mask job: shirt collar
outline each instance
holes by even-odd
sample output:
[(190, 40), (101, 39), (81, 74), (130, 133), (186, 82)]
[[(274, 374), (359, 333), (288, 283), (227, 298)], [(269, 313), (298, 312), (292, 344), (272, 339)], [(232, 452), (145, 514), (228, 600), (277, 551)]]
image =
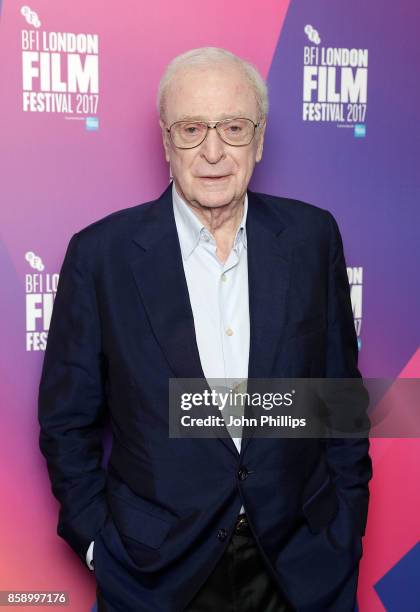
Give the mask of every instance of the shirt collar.
[[(178, 193), (173, 182), (172, 187), (172, 195), (174, 215), (183, 259), (186, 260), (198, 245), (202, 233), (209, 233), (201, 221), (191, 208)], [(247, 248), (246, 227), (246, 222), (248, 207), (248, 195), (246, 192), (244, 200), (243, 216), (236, 233), (234, 243), (235, 248), (241, 241), (245, 248)]]

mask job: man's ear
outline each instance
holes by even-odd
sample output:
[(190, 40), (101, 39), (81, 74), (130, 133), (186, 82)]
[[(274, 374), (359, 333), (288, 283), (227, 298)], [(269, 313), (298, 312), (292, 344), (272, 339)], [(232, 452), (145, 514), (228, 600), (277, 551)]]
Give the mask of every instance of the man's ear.
[(266, 120), (265, 118), (261, 121), (261, 125), (257, 128), (259, 132), (258, 137), (258, 142), (256, 154), (256, 162), (258, 163), (262, 158), (263, 148), (264, 138), (266, 126)]
[(169, 135), (166, 129), (165, 123), (164, 123), (162, 119), (159, 119), (159, 124), (161, 128), (163, 145), (165, 153), (165, 158), (168, 163), (170, 162), (169, 149), (170, 144), (169, 141)]

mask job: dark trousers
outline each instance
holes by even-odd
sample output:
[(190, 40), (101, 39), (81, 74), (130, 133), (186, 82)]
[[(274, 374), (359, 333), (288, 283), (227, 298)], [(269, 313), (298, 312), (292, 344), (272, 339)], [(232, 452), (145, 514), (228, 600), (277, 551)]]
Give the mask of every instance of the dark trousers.
[(186, 612), (293, 612), (293, 609), (268, 571), (252, 534), (247, 526), (234, 532), (222, 557), (209, 577), (185, 610)]

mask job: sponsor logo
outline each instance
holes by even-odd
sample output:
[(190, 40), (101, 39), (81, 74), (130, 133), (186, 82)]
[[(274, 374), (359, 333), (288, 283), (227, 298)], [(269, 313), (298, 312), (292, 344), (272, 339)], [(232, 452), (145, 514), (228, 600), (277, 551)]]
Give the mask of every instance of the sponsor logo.
[(356, 124), (354, 127), (354, 136), (357, 138), (364, 138), (366, 135), (366, 126), (363, 124)]
[(99, 130), (99, 118), (97, 117), (87, 117), (86, 120), (86, 130), (89, 131), (95, 131)]

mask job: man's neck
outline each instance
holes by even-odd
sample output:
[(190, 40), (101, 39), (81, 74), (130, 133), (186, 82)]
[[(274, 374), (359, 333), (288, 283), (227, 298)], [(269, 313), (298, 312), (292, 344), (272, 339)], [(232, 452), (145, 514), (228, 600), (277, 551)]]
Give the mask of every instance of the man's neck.
[(226, 205), (215, 207), (206, 206), (196, 201), (191, 202), (187, 200), (177, 184), (175, 184), (176, 192), (186, 205), (190, 208), (200, 221), (214, 237), (219, 249), (219, 244), (222, 251), (231, 250), (235, 236), (244, 214), (244, 209), (245, 193), (237, 200), (233, 200)]

